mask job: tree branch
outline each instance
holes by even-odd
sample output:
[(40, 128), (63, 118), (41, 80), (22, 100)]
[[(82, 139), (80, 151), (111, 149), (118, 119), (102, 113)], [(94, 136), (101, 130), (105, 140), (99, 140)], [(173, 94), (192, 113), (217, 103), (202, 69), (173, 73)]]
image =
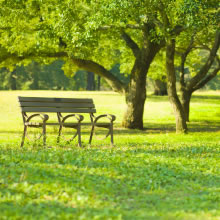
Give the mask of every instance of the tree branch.
[(220, 67), (216, 68), (215, 68), (212, 73), (207, 76), (200, 82), (195, 86), (194, 86), (192, 90), (193, 92), (201, 88), (207, 83), (211, 80), (216, 76), (220, 69)]
[(70, 59), (80, 68), (84, 69), (85, 70), (93, 72), (102, 77), (105, 78), (105, 79), (109, 85), (113, 88), (114, 91), (121, 93), (125, 93), (126, 87), (127, 86), (123, 83), (109, 71), (107, 70), (101, 65), (95, 62), (90, 60), (86, 60), (72, 57)]
[(116, 77), (109, 71), (107, 70), (101, 65), (93, 61), (89, 60), (85, 60), (73, 57), (70, 57), (67, 52), (54, 52), (56, 53), (40, 52), (42, 53), (28, 54), (20, 56), (16, 54), (7, 53), (1, 58), (0, 56), (0, 62), (2, 62), (7, 59), (12, 58), (16, 60), (18, 62), (28, 58), (32, 58), (32, 59), (41, 57), (54, 58), (65, 58), (69, 59), (76, 65), (80, 68), (89, 71), (93, 72), (98, 75), (104, 78), (107, 82), (113, 89), (113, 90), (118, 92), (120, 93), (124, 93), (126, 89), (126, 85), (124, 84)]
[(197, 49), (206, 50), (210, 52), (211, 52), (211, 49), (206, 45), (199, 45), (201, 46), (197, 46), (193, 47), (193, 49)]
[(122, 35), (121, 35), (124, 40), (125, 41), (127, 46), (131, 49), (135, 57), (137, 57), (139, 55), (140, 51), (139, 47), (138, 46), (125, 31), (122, 31)]
[[(123, 27), (119, 27), (112, 25), (105, 25), (100, 27), (99, 26), (98, 30), (109, 30), (115, 28), (121, 28)], [(141, 26), (137, 24), (128, 24), (124, 27), (122, 28), (124, 29), (141, 29)]]
[[(166, 10), (164, 10), (165, 6), (162, 2), (161, 0), (160, 3), (160, 7), (159, 5), (158, 10), (161, 16), (162, 20), (164, 24), (161, 26), (161, 23), (160, 25), (162, 28), (163, 27), (165, 32), (167, 31), (166, 29), (172, 26), (171, 25), (171, 24), (168, 16), (166, 12)], [(177, 25), (171, 29), (168, 33), (170, 36), (174, 36), (175, 37), (179, 35), (184, 29), (185, 28), (181, 25)]]
[(188, 46), (185, 51), (181, 54), (181, 63), (180, 78), (180, 83), (182, 87), (185, 87), (186, 84), (184, 79), (185, 73), (185, 62), (187, 57), (191, 50), (192, 50), (194, 41), (194, 37), (192, 35), (191, 40)]
[(212, 48), (209, 56), (206, 62), (202, 67), (198, 73), (191, 79), (188, 85), (187, 84), (188, 89), (192, 89), (200, 82), (198, 81), (202, 80), (204, 76), (205, 77), (214, 61), (214, 60), (216, 57), (217, 52), (219, 48), (220, 42), (220, 32), (218, 29), (216, 32), (215, 41)]
[(74, 57), (69, 57), (67, 53), (65, 52), (57, 52), (59, 53), (49, 54), (45, 56), (48, 57), (68, 58), (76, 65), (80, 68), (84, 70), (92, 72), (104, 78), (114, 91), (121, 93), (125, 93), (126, 87), (126, 85), (122, 82), (115, 76), (101, 65), (91, 60), (87, 60)]
[(160, 6), (158, 8), (159, 12), (164, 23), (163, 27), (165, 24), (165, 28), (166, 27), (170, 26), (170, 22), (168, 17), (164, 9), (165, 8), (164, 4), (160, 1)]
[(155, 15), (153, 18), (153, 22), (160, 28), (163, 29), (163, 24)]

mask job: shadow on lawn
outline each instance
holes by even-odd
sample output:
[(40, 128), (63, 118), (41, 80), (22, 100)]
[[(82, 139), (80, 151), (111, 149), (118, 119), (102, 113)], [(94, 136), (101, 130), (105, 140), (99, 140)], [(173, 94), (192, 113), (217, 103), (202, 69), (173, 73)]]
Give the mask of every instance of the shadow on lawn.
[[(213, 95), (193, 95), (191, 101), (192, 102), (197, 102), (201, 103), (201, 99), (203, 102), (212, 103), (219, 102), (219, 96)], [(149, 101), (156, 102), (167, 101), (168, 103), (168, 96), (162, 96), (148, 95), (147, 100)]]
[[(170, 123), (162, 124), (145, 123), (144, 126), (146, 127), (142, 130), (134, 129), (127, 129), (118, 127), (118, 126), (114, 128), (114, 136), (118, 134), (119, 135), (139, 135), (156, 134), (171, 133), (175, 133), (175, 124)], [(220, 122), (212, 121), (193, 121), (189, 123), (188, 124), (189, 133), (198, 132), (216, 132), (220, 131)], [(16, 136), (21, 138), (22, 134), (22, 131), (17, 131), (13, 130), (9, 131), (0, 130), (0, 135), (6, 135), (10, 136), (11, 134), (16, 135)], [(49, 138), (51, 134), (55, 135), (59, 134), (57, 129), (55, 130), (51, 130), (47, 131), (48, 137)], [(97, 133), (102, 136), (106, 134), (107, 134), (107, 130), (105, 130), (98, 128)], [(90, 135), (90, 131), (88, 127), (86, 129), (82, 129), (82, 135), (86, 135), (88, 136)], [(69, 129), (64, 131), (64, 134), (70, 135), (75, 133), (75, 130)], [(36, 133), (33, 130), (32, 131), (32, 133)]]
[(220, 100), (219, 101), (219, 96), (211, 95), (193, 95), (192, 98), (192, 102), (200, 102), (201, 104), (201, 100), (204, 102), (210, 103), (208, 102), (212, 101), (210, 102), (214, 103), (214, 101), (219, 102)]
[[(74, 149), (72, 151), (39, 149), (34, 151), (26, 150), (10, 151), (6, 149), (1, 149), (1, 154), (11, 157), (13, 161), (1, 162), (3, 166), (0, 170), (2, 180), (6, 182), (5, 187), (0, 187), (3, 194), (6, 192), (12, 195), (16, 195), (21, 197), (27, 201), (18, 203), (14, 202), (0, 203), (0, 210), (5, 207), (10, 207), (18, 211), (19, 215), (40, 215), (53, 213), (58, 216), (64, 213), (68, 214), (76, 215), (84, 213), (85, 219), (99, 215), (104, 217), (109, 216), (117, 216), (121, 213), (124, 219), (146, 219), (146, 217), (153, 216), (158, 219), (161, 214), (170, 215), (175, 215), (176, 212), (188, 212), (196, 214), (205, 210), (216, 210), (218, 207), (217, 195), (213, 194), (213, 189), (218, 189), (220, 186), (220, 177), (202, 170), (204, 165), (192, 161), (202, 156), (204, 159), (210, 157), (217, 158), (218, 152), (213, 149), (207, 149), (203, 147), (183, 147), (175, 150), (171, 149), (129, 149), (125, 151), (119, 150), (113, 152), (109, 149), (103, 152), (98, 149), (88, 149), (84, 150)], [(36, 189), (35, 184), (40, 184), (37, 193), (26, 193), (25, 189), (12, 189), (11, 184), (24, 181), (33, 187), (29, 189)], [(75, 193), (89, 197), (82, 205), (80, 201), (71, 203), (72, 198)], [(42, 197), (40, 202), (34, 202), (30, 195), (34, 194), (36, 199), (50, 192), (50, 201)], [(94, 208), (90, 200), (90, 199), (101, 200), (100, 208)], [(40, 185), (45, 185), (48, 190), (40, 192)], [(26, 172), (26, 179), (21, 181), (21, 174)], [(190, 158), (189, 161), (181, 162), (180, 158)], [(65, 191), (68, 195), (63, 201), (62, 195)], [(55, 184), (57, 188), (49, 188)], [(176, 157), (179, 159), (170, 161)], [(159, 157), (164, 159), (158, 160)]]
[[(126, 134), (124, 135), (131, 134), (146, 134), (153, 133), (157, 134), (171, 132), (175, 132), (176, 130), (175, 124), (171, 123), (161, 124), (145, 123), (144, 126), (145, 127), (144, 130), (140, 130), (134, 129), (136, 130), (128, 129), (124, 129), (116, 128), (115, 131), (116, 135), (117, 133), (121, 135)], [(215, 132), (220, 131), (220, 122), (212, 121), (193, 121), (189, 123), (188, 122), (188, 127), (189, 133), (196, 132)]]
[(220, 122), (212, 121), (193, 121), (189, 123), (188, 124), (189, 132), (216, 132), (220, 131)]

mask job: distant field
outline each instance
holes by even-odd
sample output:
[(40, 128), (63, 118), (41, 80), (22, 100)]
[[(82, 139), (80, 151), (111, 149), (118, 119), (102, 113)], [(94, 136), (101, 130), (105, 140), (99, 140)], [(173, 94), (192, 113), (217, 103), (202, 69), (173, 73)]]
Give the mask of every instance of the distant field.
[[(167, 97), (159, 97), (148, 95), (145, 106), (144, 125), (146, 129), (142, 131), (124, 129), (120, 126), (123, 114), (126, 108), (124, 97), (112, 92), (31, 91), (0, 91), (0, 219), (137, 219), (196, 219), (220, 219), (220, 97), (220, 92), (197, 92), (192, 98), (189, 129), (189, 135), (175, 135), (175, 119)], [(84, 148), (78, 148), (75, 141), (69, 145), (63, 140), (60, 145), (56, 144), (57, 128), (49, 128), (47, 139), (48, 146), (44, 148), (40, 142), (26, 141), (23, 150), (19, 147), (23, 127), (21, 115), (17, 100), (17, 95), (24, 96), (29, 96), (93, 98), (99, 114), (108, 113), (115, 114), (117, 118), (114, 131), (115, 147), (109, 147), (109, 139), (103, 141), (95, 138), (92, 147), (88, 148), (89, 128), (83, 128), (83, 142)], [(98, 130), (98, 137), (103, 136), (103, 130)], [(70, 136), (70, 131), (66, 129), (66, 136)], [(31, 129), (31, 134), (35, 135), (35, 130)]]

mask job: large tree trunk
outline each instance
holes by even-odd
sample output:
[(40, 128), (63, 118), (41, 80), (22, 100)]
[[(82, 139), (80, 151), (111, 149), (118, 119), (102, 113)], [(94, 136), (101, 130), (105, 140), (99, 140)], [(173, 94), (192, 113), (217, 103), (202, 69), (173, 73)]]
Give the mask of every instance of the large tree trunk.
[(154, 80), (154, 95), (161, 96), (167, 95), (168, 94), (167, 91), (167, 83), (161, 80), (157, 79), (158, 80)]
[(126, 32), (122, 32), (122, 37), (126, 43), (128, 47), (130, 47), (135, 57), (135, 62), (131, 72), (130, 82), (126, 91), (126, 97), (127, 109), (123, 117), (122, 126), (127, 128), (138, 129), (143, 129), (143, 120), (144, 106), (146, 98), (146, 79), (149, 68), (155, 56), (161, 48), (163, 44), (163, 42), (158, 43), (151, 40), (149, 33), (155, 28), (154, 24), (148, 23), (150, 24), (145, 24), (145, 29), (143, 35), (143, 47), (139, 49), (139, 47)]
[(144, 106), (146, 98), (146, 79), (149, 67), (155, 56), (160, 49), (161, 47), (160, 45), (149, 42), (148, 43), (148, 47), (142, 49), (136, 57), (135, 63), (132, 70), (131, 75), (130, 82), (127, 90), (125, 95), (126, 97), (127, 109), (124, 115), (122, 123), (122, 126), (127, 128), (138, 129), (143, 129), (143, 120)]
[(146, 70), (142, 65), (141, 67), (137, 67), (136, 72), (136, 74), (132, 74), (132, 76), (128, 90), (125, 95), (126, 97), (127, 109), (125, 113), (123, 118), (122, 125), (123, 127), (130, 128), (143, 129), (143, 120), (144, 106), (146, 98)]
[(167, 79), (167, 83), (168, 93), (169, 99), (173, 107), (174, 112), (176, 120), (176, 132), (179, 133), (186, 133), (187, 131), (187, 126), (186, 122), (185, 113), (177, 94), (176, 87), (176, 78), (174, 64), (175, 44), (175, 40), (172, 39), (167, 41), (166, 54), (166, 59)]

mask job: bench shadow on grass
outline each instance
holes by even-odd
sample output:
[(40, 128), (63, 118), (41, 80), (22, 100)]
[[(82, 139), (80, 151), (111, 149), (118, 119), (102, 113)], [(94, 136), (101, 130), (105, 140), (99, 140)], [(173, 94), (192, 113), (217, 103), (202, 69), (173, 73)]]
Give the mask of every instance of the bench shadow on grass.
[[(152, 134), (175, 133), (175, 124), (171, 123), (161, 124), (146, 123), (144, 124), (144, 128), (143, 130), (133, 129), (129, 129), (121, 128), (119, 124), (116, 125), (114, 129), (114, 135), (128, 135), (145, 134), (143, 135)], [(220, 131), (220, 122), (212, 121), (204, 120), (206, 121), (193, 121), (189, 123), (188, 124), (189, 133), (198, 132), (216, 132)], [(11, 131), (0, 130), (0, 135), (6, 135), (10, 136), (12, 134), (18, 136), (20, 135), (21, 138), (22, 134), (22, 131), (10, 130)], [(86, 129), (82, 129), (82, 135), (90, 135), (90, 131), (88, 126)], [(58, 132), (57, 129), (55, 131), (50, 130), (47, 132), (48, 136), (48, 139), (50, 134), (57, 135)], [(107, 130), (100, 130), (100, 128), (98, 128), (98, 134), (103, 135), (107, 134)], [(68, 135), (72, 134), (76, 131), (75, 130), (71, 131), (71, 129), (67, 129), (64, 134), (68, 134)]]
[[(180, 212), (196, 214), (205, 210), (210, 211), (218, 209), (218, 201), (216, 196), (212, 193), (212, 189), (218, 189), (220, 186), (220, 177), (216, 175), (195, 170), (193, 173), (190, 167), (179, 164), (168, 163), (171, 152), (169, 149), (164, 150), (134, 149), (128, 150), (127, 153), (132, 154), (134, 161), (126, 160), (125, 151), (117, 151), (117, 156), (122, 158), (114, 161), (115, 156), (109, 151), (105, 152), (105, 159), (100, 160), (104, 155), (97, 149), (91, 149), (84, 154), (78, 151), (69, 152), (65, 151), (61, 155), (56, 151), (50, 151), (50, 157), (45, 157), (43, 151), (17, 151), (11, 156), (12, 152), (2, 149), (1, 154), (15, 157), (16, 168), (10, 164), (3, 164), (7, 170), (6, 175), (4, 170), (0, 169), (2, 180), (10, 182), (3, 187), (0, 187), (0, 191), (9, 195), (17, 196), (24, 199), (20, 203), (15, 201), (0, 202), (0, 209), (3, 213), (10, 208), (16, 213), (22, 216), (40, 216), (51, 215), (60, 216), (65, 213), (68, 215), (79, 215), (84, 213), (85, 218), (89, 219), (97, 215), (104, 216), (117, 216), (121, 214), (126, 219), (144, 219), (148, 218), (152, 219), (161, 217), (161, 213), (167, 216), (175, 216), (175, 213)], [(53, 198), (67, 191), (70, 201), (71, 199), (71, 194), (77, 193), (84, 196), (93, 195), (104, 204), (109, 204), (98, 207), (95, 207), (87, 201), (81, 205), (75, 201), (75, 205), (67, 200), (67, 202)], [(14, 190), (10, 184), (23, 181), (33, 186), (36, 184), (45, 184), (49, 189), (40, 193), (40, 187), (36, 194), (30, 191), (30, 195), (35, 195), (35, 200), (39, 195), (41, 201), (35, 202), (32, 197), (20, 188)], [(151, 163), (143, 163), (139, 157), (141, 153), (152, 157), (161, 156), (167, 159), (167, 162), (151, 161)], [(188, 147), (183, 147), (173, 152), (172, 150), (172, 157), (186, 157), (192, 149)], [(215, 158), (218, 151), (207, 151), (200, 147), (198, 147), (197, 151), (191, 156), (191, 160), (198, 158), (199, 154), (204, 153), (211, 153)], [(23, 172), (27, 173), (26, 179), (22, 181), (18, 179)], [(50, 200), (42, 197), (41, 193), (46, 195), (50, 192)], [(54, 184), (58, 186), (55, 192), (49, 186)], [(7, 173), (13, 172), (14, 176), (9, 179)], [(108, 172), (99, 172), (107, 168)], [(109, 172), (114, 174), (112, 177)], [(39, 160), (41, 164), (39, 167)]]

